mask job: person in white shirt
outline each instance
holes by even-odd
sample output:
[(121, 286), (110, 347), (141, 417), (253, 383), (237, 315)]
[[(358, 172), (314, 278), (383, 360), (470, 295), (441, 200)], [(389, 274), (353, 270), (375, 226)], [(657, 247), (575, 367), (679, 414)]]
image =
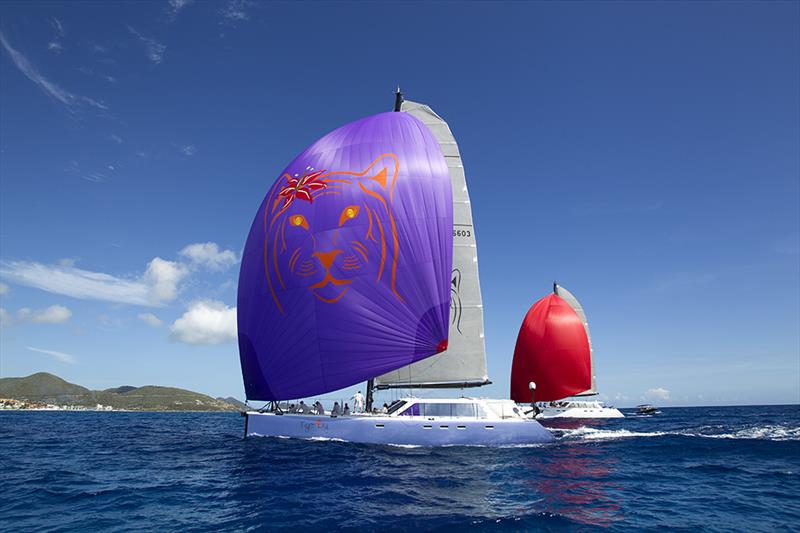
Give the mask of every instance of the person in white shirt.
[(354, 400), (354, 413), (364, 413), (364, 398), (360, 390), (351, 398)]

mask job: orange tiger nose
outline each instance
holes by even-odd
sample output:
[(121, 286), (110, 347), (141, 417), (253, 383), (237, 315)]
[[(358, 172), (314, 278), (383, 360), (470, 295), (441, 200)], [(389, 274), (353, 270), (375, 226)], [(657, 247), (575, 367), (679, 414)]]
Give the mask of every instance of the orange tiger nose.
[(337, 256), (342, 253), (342, 250), (335, 250), (328, 252), (316, 252), (311, 254), (318, 259), (325, 270), (329, 270)]

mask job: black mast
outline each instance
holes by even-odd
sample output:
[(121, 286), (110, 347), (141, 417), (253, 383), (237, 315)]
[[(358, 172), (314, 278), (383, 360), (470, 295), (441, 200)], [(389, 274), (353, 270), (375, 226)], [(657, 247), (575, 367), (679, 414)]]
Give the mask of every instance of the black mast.
[(401, 110), (401, 106), (404, 100), (403, 95), (400, 89), (400, 88), (398, 84), (395, 94), (395, 99), (394, 112), (400, 112)]

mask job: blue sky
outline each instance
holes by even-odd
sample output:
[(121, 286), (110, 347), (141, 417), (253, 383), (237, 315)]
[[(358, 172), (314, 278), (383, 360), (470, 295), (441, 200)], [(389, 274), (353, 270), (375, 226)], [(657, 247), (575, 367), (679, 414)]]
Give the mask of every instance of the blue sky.
[(578, 296), (587, 310), (598, 359), (598, 384), (606, 399), (623, 406), (649, 400), (663, 405), (800, 402), (800, 4), (793, 2), (602, 3), (259, 3), (239, 2), (5, 2), (0, 7), (0, 273), (3, 327), (0, 336), (0, 376), (47, 371), (92, 388), (150, 384), (179, 386), (211, 394), (244, 397), (233, 329), (238, 261), (254, 213), (278, 172), (304, 147), (341, 124), (391, 108), (397, 82), (409, 98), (427, 103), (448, 120), (460, 144), (472, 195), (486, 316), (486, 339), (492, 385), (479, 393), (506, 398), (514, 341), (525, 311), (557, 281)]

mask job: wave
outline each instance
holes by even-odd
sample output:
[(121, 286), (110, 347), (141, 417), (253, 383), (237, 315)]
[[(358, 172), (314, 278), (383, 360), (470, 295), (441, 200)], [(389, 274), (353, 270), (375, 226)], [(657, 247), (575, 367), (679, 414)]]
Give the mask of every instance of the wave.
[(800, 427), (789, 427), (778, 425), (767, 425), (767, 426), (744, 428), (724, 433), (703, 433), (702, 430), (698, 433), (687, 430), (680, 433), (686, 436), (720, 439), (749, 439), (779, 441), (793, 441), (800, 440)]
[(623, 429), (599, 429), (583, 426), (576, 429), (566, 429), (550, 428), (553, 433), (560, 434), (559, 440), (608, 440), (628, 438), (639, 438), (669, 436), (676, 436), (702, 438), (743, 440), (796, 441), (800, 440), (800, 427), (790, 427), (778, 425), (768, 425), (736, 429), (730, 428), (720, 431), (719, 427), (689, 429), (674, 431), (662, 431), (640, 432)]
[(551, 431), (559, 431), (564, 433), (561, 438), (566, 439), (589, 440), (605, 440), (625, 438), (646, 437), (657, 437), (667, 435), (667, 432), (636, 432), (625, 429), (612, 430), (606, 429), (597, 429), (584, 426), (573, 430), (563, 430), (551, 429)]

